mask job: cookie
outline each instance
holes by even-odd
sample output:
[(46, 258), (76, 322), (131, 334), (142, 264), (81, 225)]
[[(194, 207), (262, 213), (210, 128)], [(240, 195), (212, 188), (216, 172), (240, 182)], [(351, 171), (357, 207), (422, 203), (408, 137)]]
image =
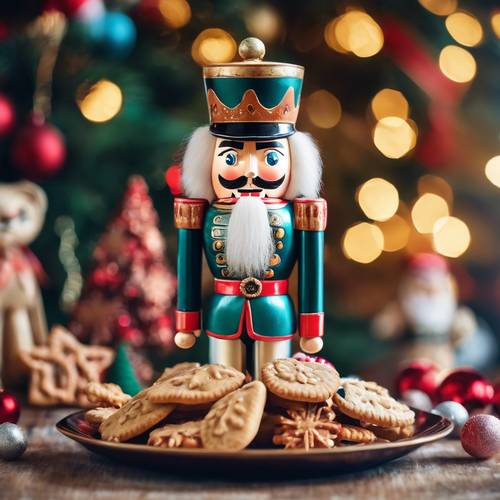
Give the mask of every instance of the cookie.
[(111, 407), (99, 407), (89, 410), (85, 414), (85, 420), (92, 424), (99, 425), (105, 420), (115, 413), (119, 409)]
[(129, 401), (112, 415), (101, 423), (99, 429), (102, 439), (107, 441), (124, 442), (145, 432), (169, 415), (174, 409), (176, 405), (168, 404), (157, 404), (153, 403), (147, 398), (148, 394), (148, 390), (143, 390)]
[(263, 383), (259, 381), (254, 381), (227, 395), (215, 403), (201, 424), (201, 437), (204, 448), (215, 450), (235, 451), (243, 449), (254, 439), (259, 429), (264, 409), (266, 398), (266, 389)]
[(386, 428), (378, 426), (373, 425), (365, 424), (365, 427), (375, 434), (376, 437), (386, 440), (391, 441), (396, 441), (401, 439), (405, 439), (413, 436), (414, 432), (414, 426), (412, 425), (405, 426), (399, 427)]
[(338, 436), (339, 441), (345, 441), (357, 443), (370, 443), (376, 440), (377, 436), (373, 432), (368, 429), (362, 427), (351, 425), (345, 425), (341, 425), (341, 427)]
[(201, 448), (202, 446), (200, 433), (201, 421), (189, 421), (178, 424), (168, 424), (153, 431), (151, 433), (148, 440), (148, 445), (165, 448)]
[(291, 358), (289, 359), (278, 359), (266, 364), (262, 370), (262, 380), (270, 392), (284, 399), (296, 401), (316, 403), (324, 402), (334, 394), (339, 386), (339, 376), (337, 371), (332, 367), (327, 365), (314, 362), (302, 362)]
[(125, 394), (119, 386), (115, 384), (109, 383), (90, 382), (85, 387), (84, 391), (89, 401), (96, 404), (96, 406), (103, 407), (109, 407), (120, 408), (130, 400), (132, 396)]
[(341, 425), (334, 421), (335, 417), (334, 411), (329, 407), (324, 405), (308, 404), (304, 404), (300, 409), (291, 409), (287, 410), (287, 416), (278, 416), (278, 422), (273, 439), (273, 444), (282, 446), (286, 449), (295, 449), (302, 448), (306, 450), (314, 448), (331, 448), (335, 446), (335, 441), (338, 437)]
[(195, 368), (199, 368), (200, 364), (196, 362), (182, 362), (170, 367), (165, 368), (162, 374), (158, 378), (155, 382), (155, 385), (163, 381), (173, 377), (181, 372)]
[(373, 425), (377, 425), (383, 427), (396, 427), (407, 426), (413, 424), (415, 416), (414, 412), (408, 407), (392, 398), (386, 389), (373, 382), (350, 379), (343, 379), (341, 382), (341, 387), (333, 397), (333, 401), (336, 407), (343, 413), (348, 416)]
[(200, 367), (189, 369), (181, 372), (154, 385), (149, 389), (148, 398), (152, 403), (174, 403), (198, 405), (215, 401), (238, 388), (243, 384), (244, 378), (244, 374), (233, 368), (220, 365), (208, 364)]

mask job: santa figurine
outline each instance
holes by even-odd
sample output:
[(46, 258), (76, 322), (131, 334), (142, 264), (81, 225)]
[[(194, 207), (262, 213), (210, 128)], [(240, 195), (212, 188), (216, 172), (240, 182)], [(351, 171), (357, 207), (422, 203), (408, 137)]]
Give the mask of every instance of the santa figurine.
[[(211, 125), (196, 129), (188, 142), (182, 163), (182, 186), (185, 197), (175, 198), (174, 215), (178, 236), (178, 300), (175, 343), (182, 348), (191, 348), (202, 328), (209, 338), (210, 360), (250, 372), (258, 378), (262, 365), (271, 360), (290, 356), (291, 339), (299, 332), (301, 349), (309, 354), (321, 351), (324, 326), (323, 293), (324, 230), (326, 225), (327, 209), (325, 200), (319, 198), (322, 165), (318, 149), (310, 136), (295, 130), (304, 71), (303, 67), (291, 64), (262, 61), (265, 53), (264, 43), (255, 38), (247, 38), (238, 46), (242, 62), (216, 64), (202, 68)], [(214, 279), (214, 294), (201, 316), (201, 266), (202, 248)], [(299, 309), (298, 320), (288, 290), (288, 279), (297, 260), (299, 265)]]
[(449, 270), (446, 260), (440, 256), (430, 253), (421, 253), (410, 257), (398, 288), (396, 301), (390, 303), (374, 318), (373, 329), (376, 336), (383, 339), (397, 339), (398, 360), (405, 362), (423, 358), (433, 361), (441, 368), (446, 369), (454, 367), (454, 351), (457, 346), (474, 333), (477, 327), (475, 317), (470, 309), (458, 306), (456, 282)]

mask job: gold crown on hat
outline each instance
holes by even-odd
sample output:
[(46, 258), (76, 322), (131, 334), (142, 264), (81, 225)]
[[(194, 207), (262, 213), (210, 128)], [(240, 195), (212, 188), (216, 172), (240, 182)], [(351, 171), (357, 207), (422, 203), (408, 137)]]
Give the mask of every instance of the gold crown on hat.
[(217, 64), (204, 67), (203, 74), (207, 96), (212, 134), (223, 136), (254, 137), (283, 137), (294, 133), (298, 114), (304, 70), (302, 66), (292, 64), (262, 61), (266, 51), (264, 45), (258, 38), (247, 38), (239, 45), (239, 53), (243, 60), (240, 62)]

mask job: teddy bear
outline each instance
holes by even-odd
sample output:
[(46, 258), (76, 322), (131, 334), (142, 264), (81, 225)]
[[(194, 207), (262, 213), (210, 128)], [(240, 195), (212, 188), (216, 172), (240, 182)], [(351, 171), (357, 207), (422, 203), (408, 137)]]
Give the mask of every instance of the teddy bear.
[(5, 385), (14, 386), (23, 383), (27, 374), (20, 358), (20, 351), (30, 351), (34, 345), (41, 345), (46, 342), (47, 328), (38, 279), (41, 269), (38, 259), (26, 248), (39, 233), (43, 225), (47, 204), (46, 195), (40, 187), (28, 181), (23, 181), (15, 183), (0, 184), (0, 386)]

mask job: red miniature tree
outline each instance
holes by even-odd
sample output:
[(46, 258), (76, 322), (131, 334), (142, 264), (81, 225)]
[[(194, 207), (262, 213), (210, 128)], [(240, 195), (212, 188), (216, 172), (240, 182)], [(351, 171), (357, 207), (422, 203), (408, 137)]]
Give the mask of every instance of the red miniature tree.
[(165, 259), (165, 242), (157, 226), (158, 217), (148, 193), (147, 185), (141, 176), (132, 176), (129, 181), (119, 212), (112, 221), (96, 246), (93, 257), (95, 264), (85, 284), (82, 295), (74, 310), (71, 329), (80, 339), (92, 343), (118, 346), (121, 341), (135, 347), (161, 346), (166, 349), (173, 345), (173, 303), (176, 292), (176, 279), (169, 269)]

